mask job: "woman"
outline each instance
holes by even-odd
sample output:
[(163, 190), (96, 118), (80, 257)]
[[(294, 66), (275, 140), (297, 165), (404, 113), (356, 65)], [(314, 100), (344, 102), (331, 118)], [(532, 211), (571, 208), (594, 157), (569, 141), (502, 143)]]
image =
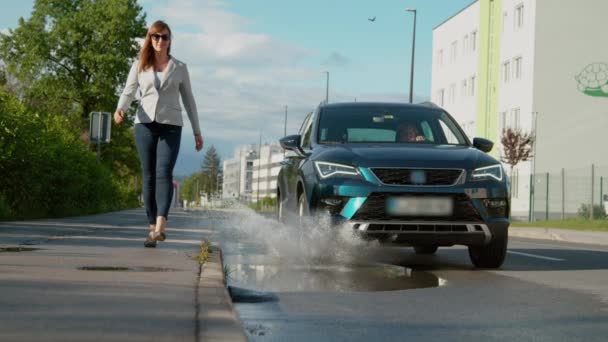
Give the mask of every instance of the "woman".
[(133, 64), (114, 115), (115, 123), (121, 124), (138, 88), (142, 93), (135, 120), (135, 140), (143, 171), (143, 190), (144, 202), (149, 223), (149, 233), (144, 245), (148, 247), (156, 247), (156, 242), (166, 240), (166, 223), (173, 194), (172, 174), (180, 147), (181, 130), (183, 123), (179, 100), (180, 94), (194, 133), (196, 150), (200, 151), (203, 146), (196, 105), (192, 93), (188, 71), (185, 64), (172, 57), (170, 53), (171, 41), (171, 30), (164, 21), (156, 21), (150, 27), (140, 52), (139, 60)]

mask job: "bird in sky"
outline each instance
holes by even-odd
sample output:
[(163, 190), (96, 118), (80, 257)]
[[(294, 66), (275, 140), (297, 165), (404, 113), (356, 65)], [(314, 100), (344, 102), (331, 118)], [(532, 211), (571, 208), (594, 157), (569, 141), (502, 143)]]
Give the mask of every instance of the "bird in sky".
[(376, 16), (372, 17), (374, 18), (369, 18), (367, 19), (371, 22), (374, 22), (376, 20)]

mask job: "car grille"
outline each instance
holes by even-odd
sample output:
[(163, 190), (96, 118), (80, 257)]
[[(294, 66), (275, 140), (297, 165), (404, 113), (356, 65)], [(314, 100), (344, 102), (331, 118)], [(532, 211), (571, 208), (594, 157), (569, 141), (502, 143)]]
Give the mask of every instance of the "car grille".
[(443, 196), (453, 198), (454, 202), (453, 212), (451, 216), (444, 217), (428, 216), (392, 216), (387, 214), (385, 210), (386, 206), (386, 201), (389, 196), (399, 196), (393, 193), (372, 193), (363, 204), (351, 219), (355, 221), (411, 221), (435, 221), (466, 222), (482, 222), (483, 220), (469, 199), (465, 194), (436, 194), (432, 193), (416, 194), (408, 194), (408, 196), (434, 196), (432, 197)]
[[(382, 183), (389, 185), (406, 185), (429, 186), (448, 186), (453, 185), (458, 181), (459, 177), (463, 174), (464, 170), (458, 169), (419, 169), (397, 168), (372, 168), (371, 170)], [(423, 171), (426, 177), (426, 181), (422, 184), (414, 183), (412, 180), (412, 171)]]
[[(366, 231), (369, 233), (392, 232), (469, 232), (469, 230), (465, 224), (396, 224), (370, 224)], [(476, 232), (483, 232), (483, 229), (481, 225), (474, 225), (472, 229)]]

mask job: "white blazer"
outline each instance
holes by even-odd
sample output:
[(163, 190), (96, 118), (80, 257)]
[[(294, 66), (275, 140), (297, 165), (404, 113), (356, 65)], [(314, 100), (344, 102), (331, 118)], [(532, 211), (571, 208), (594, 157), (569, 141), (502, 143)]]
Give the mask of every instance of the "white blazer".
[(197, 109), (192, 92), (187, 65), (171, 56), (165, 71), (165, 76), (158, 90), (154, 84), (154, 73), (153, 68), (139, 72), (139, 61), (133, 64), (129, 73), (125, 87), (120, 97), (117, 108), (126, 111), (134, 100), (137, 89), (141, 90), (141, 97), (136, 116), (135, 123), (147, 123), (155, 121), (159, 123), (183, 126), (182, 113), (179, 98), (180, 94), (191, 124), (194, 134), (200, 134), (200, 128)]

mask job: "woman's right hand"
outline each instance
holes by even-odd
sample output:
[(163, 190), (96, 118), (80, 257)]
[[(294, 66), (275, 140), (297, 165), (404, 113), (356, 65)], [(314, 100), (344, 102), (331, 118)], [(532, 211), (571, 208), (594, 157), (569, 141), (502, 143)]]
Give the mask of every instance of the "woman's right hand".
[(116, 123), (117, 124), (119, 125), (123, 123), (124, 119), (124, 115), (125, 115), (123, 110), (118, 108), (114, 114), (114, 119)]

